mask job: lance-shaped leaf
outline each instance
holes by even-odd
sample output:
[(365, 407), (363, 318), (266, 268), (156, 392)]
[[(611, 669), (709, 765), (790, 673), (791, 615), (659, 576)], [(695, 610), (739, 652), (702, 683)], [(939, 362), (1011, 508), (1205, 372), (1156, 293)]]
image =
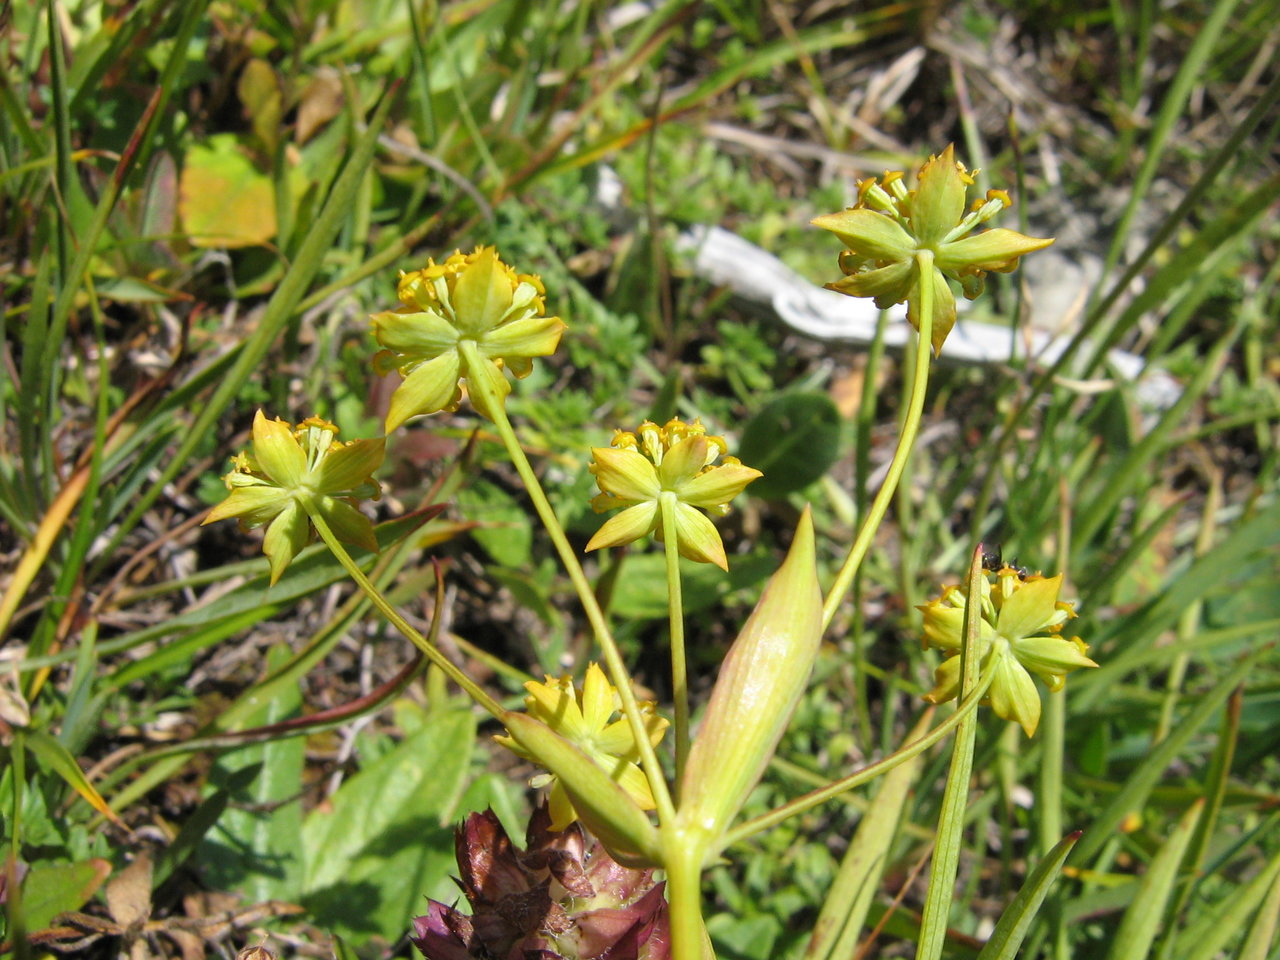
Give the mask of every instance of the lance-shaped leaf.
[(709, 854), (762, 775), (808, 681), (822, 635), (822, 600), (816, 569), (812, 521), (807, 509), (801, 518), (788, 556), (769, 584), (724, 661), (700, 731), (691, 750), (683, 777), (679, 815), (684, 826), (706, 838)]

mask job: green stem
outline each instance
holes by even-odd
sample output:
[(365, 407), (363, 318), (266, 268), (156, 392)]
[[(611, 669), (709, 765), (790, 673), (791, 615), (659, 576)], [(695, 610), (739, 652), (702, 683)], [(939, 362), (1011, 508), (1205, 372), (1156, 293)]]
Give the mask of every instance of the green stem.
[(823, 610), (823, 629), (829, 627), (837, 609), (847, 593), (889, 506), (916, 438), (922, 414), (928, 380), (932, 333), (933, 291), (932, 279), (933, 253), (929, 250), (919, 250), (916, 255), (917, 271), (920, 278), (920, 324), (918, 332), (916, 357), (911, 380), (909, 403), (896, 450), (883, 483), (862, 523), (849, 553), (824, 601)]
[(720, 846), (724, 848), (770, 828), (791, 817), (804, 812), (884, 774), (917, 756), (938, 742), (975, 712), (981, 700), (986, 694), (995, 675), (994, 671), (990, 671), (980, 681), (976, 689), (963, 699), (955, 713), (932, 731), (880, 761), (817, 790), (812, 791), (764, 815), (749, 820), (726, 832)]
[[(660, 822), (668, 823), (675, 817), (675, 810), (662, 768), (648, 736), (631, 683), (630, 677), (594, 592), (553, 510), (505, 412), (504, 398), (492, 397), (486, 407), (494, 414), (494, 426), (533, 503), (535, 510), (548, 533), (576, 591), (602, 651), (611, 679), (619, 694), (624, 714), (629, 721), (654, 798)], [(459, 346), (467, 364), (491, 362), (481, 356), (473, 344), (464, 341)], [(481, 377), (468, 379), (469, 386), (482, 390), (484, 382)]]
[(668, 588), (669, 628), (675, 736), (675, 782), (678, 786), (681, 782), (690, 744), (688, 687), (682, 600), (682, 586), (680, 577), (675, 510), (677, 499), (675, 492), (665, 491), (660, 494), (659, 512), (661, 516)]
[[(968, 715), (960, 724), (952, 749), (952, 760), (946, 780), (916, 955), (917, 960), (940, 960), (947, 933), (950, 910), (955, 898), (955, 884), (963, 836), (977, 730), (976, 716)], [(978, 545), (971, 559), (964, 612), (965, 632), (961, 656), (961, 692), (973, 689), (979, 678), (979, 652), (976, 648), (982, 620), (982, 584), (986, 577), (981, 564), (982, 548)], [(993, 649), (987, 673), (994, 678), (998, 654)]]
[(502, 707), (457, 666), (407, 622), (367, 577), (332, 531), (320, 513), (309, 504), (303, 503), (309, 517), (320, 536), (343, 567), (373, 604), (394, 627), (481, 706), (495, 717), (500, 718), (504, 712)]
[(714, 960), (702, 913), (701, 888), (702, 865), (705, 852), (705, 840), (682, 836), (680, 831), (673, 831), (668, 839), (678, 842), (664, 844), (664, 865), (666, 873), (666, 890), (669, 912), (672, 960)]

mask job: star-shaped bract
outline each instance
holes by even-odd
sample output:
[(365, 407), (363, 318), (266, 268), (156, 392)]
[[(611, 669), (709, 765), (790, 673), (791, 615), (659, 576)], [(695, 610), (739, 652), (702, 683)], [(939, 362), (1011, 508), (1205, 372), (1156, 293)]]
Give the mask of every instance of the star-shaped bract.
[(385, 349), (375, 356), (375, 366), (382, 374), (396, 368), (405, 378), (393, 395), (384, 427), (388, 433), (414, 416), (458, 407), (465, 382), (472, 404), (484, 417), (494, 420), (493, 404), (502, 404), (511, 387), (502, 371), (505, 366), (519, 379), (531, 373), (533, 357), (550, 355), (555, 351), (565, 325), (558, 317), (544, 317), (544, 290), (537, 276), (520, 274), (501, 261), (493, 247), (480, 247), (470, 254), (455, 253), (439, 264), (429, 259), (427, 268), (402, 275), (397, 289), (402, 307), (372, 316), (375, 337)]
[(606, 522), (587, 544), (587, 551), (625, 544), (651, 533), (663, 538), (662, 509), (673, 511), (679, 553), (690, 560), (713, 563), (727, 570), (727, 558), (719, 533), (704, 511), (720, 516), (728, 511), (728, 503), (762, 472), (742, 465), (736, 458), (724, 456), (724, 438), (706, 435), (703, 425), (674, 420), (661, 427), (646, 420), (634, 434), (620, 431), (609, 448), (594, 448), (591, 469), (602, 492), (591, 503), (596, 512), (622, 507), (626, 508)]
[[(977, 651), (982, 672), (995, 671), (987, 697), (997, 715), (1018, 722), (1029, 736), (1035, 732), (1041, 712), (1040, 696), (1030, 675), (1034, 672), (1054, 691), (1062, 689), (1068, 671), (1098, 665), (1087, 656), (1088, 648), (1078, 637), (1061, 637), (1062, 625), (1076, 616), (1070, 604), (1058, 600), (1063, 577), (1022, 576), (1017, 570), (1006, 566), (997, 572), (995, 585), (984, 578)], [(945, 589), (940, 597), (919, 607), (924, 617), (924, 646), (942, 649), (951, 655), (935, 671), (935, 687), (926, 697), (937, 704), (952, 699), (958, 694), (964, 631), (965, 590), (955, 585)]]
[[(907, 190), (902, 171), (886, 172), (883, 178), (860, 181), (858, 202), (848, 210), (815, 218), (811, 223), (834, 233), (846, 246), (838, 263), (845, 277), (826, 286), (849, 296), (872, 297), (881, 310), (905, 300), (908, 304), (908, 320), (919, 330), (923, 283), (932, 285), (932, 347), (938, 352), (955, 322), (955, 299), (946, 277), (958, 281), (967, 299), (975, 299), (983, 290), (986, 271), (1011, 272), (1021, 256), (1049, 246), (1054, 240), (1034, 238), (1001, 227), (970, 236), (972, 230), (1011, 204), (1004, 190), (991, 190), (965, 214), (966, 188), (973, 183), (973, 175), (954, 159), (953, 146), (948, 146), (941, 156), (932, 157), (919, 169), (916, 190)], [(933, 251), (933, 270), (922, 277), (916, 253), (922, 250)]]
[(211, 511), (204, 524), (231, 517), (237, 517), (243, 530), (268, 524), (262, 547), (270, 562), (271, 584), (276, 582), (297, 553), (311, 540), (311, 514), (318, 514), (339, 539), (376, 552), (378, 547), (371, 522), (352, 505), (360, 499), (378, 499), (381, 489), (371, 475), (382, 463), (385, 442), (383, 438), (337, 443), (338, 427), (314, 416), (295, 427), (281, 419), (268, 419), (260, 409), (255, 416), (252, 431), (252, 452), (233, 457), (233, 469), (223, 479), (231, 494)]

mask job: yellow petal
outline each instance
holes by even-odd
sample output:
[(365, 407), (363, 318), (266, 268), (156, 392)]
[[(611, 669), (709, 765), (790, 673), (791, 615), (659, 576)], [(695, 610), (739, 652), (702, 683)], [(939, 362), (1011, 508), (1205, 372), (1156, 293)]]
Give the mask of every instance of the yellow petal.
[(452, 293), (452, 301), (458, 331), (465, 337), (476, 338), (495, 327), (511, 305), (514, 290), (510, 278), (500, 262), (493, 247), (483, 247), (460, 274)]
[(589, 735), (581, 710), (577, 702), (572, 682), (569, 678), (548, 678), (545, 682), (529, 681), (524, 685), (529, 695), (526, 699), (526, 708), (530, 714), (571, 740), (580, 740)]
[(375, 337), (381, 346), (414, 359), (429, 359), (454, 348), (458, 339), (458, 332), (446, 319), (432, 312), (403, 313), (391, 311), (371, 316)]
[(459, 383), (460, 362), (456, 352), (450, 351), (419, 366), (410, 373), (393, 394), (384, 429), (388, 434), (413, 416), (436, 412), (455, 403), (460, 394)]
[(358, 546), (373, 553), (377, 553), (379, 549), (372, 523), (365, 515), (345, 501), (329, 497), (321, 497), (316, 502), (315, 509), (319, 512), (338, 539)]
[(585, 547), (585, 553), (605, 547), (618, 546), (633, 542), (653, 531), (657, 518), (657, 505), (655, 501), (647, 501), (628, 508), (612, 517), (598, 530)]
[(1056, 603), (1062, 582), (1062, 574), (1050, 578), (1029, 580), (1021, 584), (1001, 605), (996, 627), (999, 634), (1011, 641), (1038, 634), (1045, 625), (1053, 620), (1056, 612)]
[(370, 478), (383, 461), (385, 450), (385, 438), (356, 440), (328, 453), (320, 465), (313, 480), (315, 489), (321, 493), (337, 493), (355, 489)]
[(907, 259), (880, 268), (853, 273), (837, 281), (826, 284), (827, 288), (849, 296), (872, 297), (887, 304), (900, 302), (908, 297), (914, 285), (916, 268), (914, 259)]
[(502, 358), (548, 356), (555, 352), (566, 325), (557, 317), (529, 317), (505, 324), (490, 332), (485, 333), (479, 340), (481, 352), (491, 358)]
[(467, 349), (465, 343), (463, 354), (465, 360), (462, 373), (466, 377), (468, 396), (472, 406), (479, 414), (492, 421), (496, 421), (499, 412), (503, 409), (506, 397), (511, 391), (510, 383), (494, 362), (481, 356), (478, 351)]
[(263, 549), (270, 562), (270, 584), (275, 584), (293, 559), (308, 543), (310, 536), (309, 522), (304, 512), (296, 502), (293, 502), (270, 523), (264, 538)]
[(1097, 667), (1097, 663), (1084, 654), (1077, 645), (1064, 638), (1044, 636), (1012, 640), (1013, 653), (1025, 667), (1048, 680), (1052, 675), (1061, 675), (1078, 668)]
[(1005, 719), (1019, 722), (1028, 737), (1034, 735), (1041, 713), (1041, 701), (1033, 680), (1025, 668), (1010, 654), (1006, 652), (997, 658), (993, 666), (996, 673), (989, 689), (989, 698), (995, 713)]
[(584, 824), (606, 847), (615, 859), (628, 864), (643, 863), (656, 864), (660, 859), (660, 846), (657, 832), (640, 806), (594, 762), (581, 750), (532, 717), (520, 713), (508, 712), (500, 718), (515, 741), (540, 764), (556, 776)]
[(601, 490), (623, 500), (634, 501), (654, 500), (661, 489), (657, 470), (648, 458), (634, 450), (609, 447), (605, 448), (592, 448), (593, 462), (591, 469)]
[(850, 250), (864, 257), (875, 260), (896, 260), (909, 259), (914, 252), (915, 242), (905, 229), (889, 216), (871, 210), (859, 208), (820, 216), (810, 221), (813, 225), (833, 232)]
[(640, 768), (634, 763), (624, 763), (612, 771), (612, 777), (629, 797), (643, 810), (653, 810), (656, 806), (648, 781)]
[(1015, 268), (1020, 256), (1046, 248), (1054, 242), (1054, 238), (1033, 238), (1005, 228), (996, 228), (943, 245), (939, 248), (935, 262), (941, 269), (958, 271), (968, 269), (1008, 272)]
[(214, 507), (201, 525), (232, 517), (240, 518), (246, 527), (256, 527), (270, 520), (292, 503), (292, 499), (288, 493), (273, 485), (254, 485), (235, 488), (224, 500)]
[(586, 729), (593, 735), (605, 729), (611, 715), (616, 711), (615, 703), (616, 697), (614, 689), (609, 682), (599, 664), (593, 662), (588, 666), (583, 684), (581, 709)]
[(966, 185), (955, 162), (953, 145), (948, 145), (941, 155), (930, 159), (920, 168), (917, 187), (911, 205), (911, 223), (920, 245), (933, 247), (938, 244), (946, 234), (960, 222), (965, 212)]
[(677, 536), (677, 548), (681, 556), (696, 562), (711, 563), (727, 571), (728, 565), (722, 539), (712, 522), (701, 511), (678, 500), (664, 502), (664, 509), (666, 503), (673, 503)]
[(681, 490), (685, 482), (691, 481), (708, 462), (709, 441), (702, 435), (690, 435), (673, 444), (663, 456), (657, 470), (659, 484), (663, 490)]
[(281, 487), (292, 488), (302, 483), (307, 471), (306, 456), (294, 436), (290, 425), (279, 419), (268, 419), (260, 409), (256, 413), (252, 429), (254, 457), (266, 475)]
[(957, 696), (960, 682), (961, 655), (957, 654), (947, 659), (935, 669), (934, 677), (935, 683), (933, 688), (925, 697), (929, 702), (937, 704), (947, 702)]
[(681, 500), (694, 506), (708, 508), (727, 503), (740, 494), (753, 480), (763, 476), (761, 471), (739, 464), (727, 463), (715, 467), (681, 485), (679, 492)]

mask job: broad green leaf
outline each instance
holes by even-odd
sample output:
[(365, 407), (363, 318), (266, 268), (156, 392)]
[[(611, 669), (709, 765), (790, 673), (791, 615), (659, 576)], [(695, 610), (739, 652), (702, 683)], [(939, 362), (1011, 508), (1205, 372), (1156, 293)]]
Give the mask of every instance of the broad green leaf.
[(184, 229), (192, 245), (199, 247), (243, 247), (264, 244), (276, 235), (276, 220), (274, 190), (270, 178), (258, 170), (239, 146), (234, 135), (220, 134), (210, 138), (207, 146), (192, 146), (185, 154), (180, 182), (179, 209)]
[(448, 877), (455, 864), (452, 822), (467, 776), (475, 735), (475, 720), (469, 712), (451, 711), (435, 715), (390, 752), (348, 779), (334, 796), (308, 814), (301, 831), (305, 873), (303, 902), (318, 924), (364, 942), (373, 933), (393, 942), (403, 934), (412, 916), (421, 911), (426, 895), (449, 900), (457, 891)]
[(763, 471), (764, 476), (754, 480), (748, 490), (750, 494), (767, 499), (779, 499), (806, 487), (823, 476), (838, 457), (842, 425), (840, 413), (829, 396), (818, 393), (791, 393), (773, 400), (751, 419), (744, 429), (736, 456), (747, 466)]
[[(200, 845), (199, 861), (205, 880), (217, 889), (234, 889), (242, 892), (249, 903), (273, 899), (296, 900), (301, 891), (303, 866), (300, 858), (302, 821), (302, 783), (306, 738), (295, 736), (249, 745), (220, 754), (207, 780), (211, 788), (230, 792), (232, 803)], [(296, 715), (302, 703), (298, 685), (275, 686), (270, 697), (259, 700), (257, 711), (241, 720), (242, 729), (275, 723)], [(276, 670), (289, 659), (290, 650), (279, 644), (268, 653), (267, 670)], [(256, 775), (237, 787), (238, 773), (256, 769)]]
[(725, 912), (709, 918), (707, 925), (708, 931), (724, 955), (750, 960), (774, 960), (778, 955), (774, 948), (783, 931), (779, 919), (766, 913), (742, 918)]
[(226, 788), (218, 791), (201, 803), (193, 813), (186, 817), (178, 834), (171, 843), (160, 851), (154, 867), (154, 882), (157, 886), (162, 883), (198, 849), (208, 831), (216, 824), (229, 804), (231, 796), (247, 788), (259, 771), (258, 766), (240, 769), (229, 777)]
[(34, 864), (22, 883), (24, 921), (28, 931), (32, 932), (47, 928), (55, 916), (62, 912), (81, 909), (95, 894), (111, 873), (111, 863), (104, 859), (96, 858), (86, 861), (67, 864)]
[(470, 532), (472, 536), (498, 564), (510, 568), (521, 568), (529, 563), (532, 535), (529, 512), (509, 494), (495, 484), (481, 480), (460, 489), (457, 498), (463, 516), (479, 525)]
[[(668, 613), (665, 558), (661, 551), (639, 552), (634, 547), (622, 562), (622, 571), (615, 584), (610, 603), (610, 611), (622, 620), (643, 620), (663, 618)], [(680, 564), (684, 612), (688, 614), (707, 609), (719, 601), (728, 584), (722, 571), (710, 564), (698, 563), (681, 559)]]

